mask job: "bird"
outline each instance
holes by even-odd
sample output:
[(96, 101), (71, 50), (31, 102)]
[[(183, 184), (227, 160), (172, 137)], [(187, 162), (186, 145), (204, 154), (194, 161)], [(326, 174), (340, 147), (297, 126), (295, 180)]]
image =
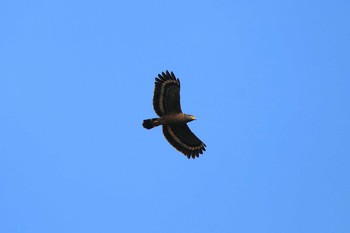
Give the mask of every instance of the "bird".
[(161, 125), (164, 136), (171, 145), (190, 159), (191, 158), (195, 159), (197, 157), (205, 151), (206, 144), (201, 141), (190, 129), (187, 124), (197, 118), (195, 116), (188, 114), (184, 114), (181, 109), (180, 100), (180, 80), (176, 77), (172, 71), (170, 72), (167, 70), (159, 74), (155, 79), (155, 83), (153, 99), (153, 107), (156, 113), (160, 117), (143, 120), (143, 127), (148, 130)]

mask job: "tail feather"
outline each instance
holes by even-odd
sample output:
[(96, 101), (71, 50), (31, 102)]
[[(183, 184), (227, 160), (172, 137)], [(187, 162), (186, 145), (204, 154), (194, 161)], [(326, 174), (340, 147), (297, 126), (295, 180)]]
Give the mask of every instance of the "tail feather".
[(149, 129), (153, 128), (160, 125), (159, 118), (151, 118), (153, 119), (148, 119), (144, 120), (142, 125), (143, 125), (144, 128)]

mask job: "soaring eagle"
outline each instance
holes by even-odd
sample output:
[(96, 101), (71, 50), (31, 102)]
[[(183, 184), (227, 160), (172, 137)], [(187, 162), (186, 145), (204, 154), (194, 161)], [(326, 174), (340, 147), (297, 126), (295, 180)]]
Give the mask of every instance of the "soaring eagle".
[(143, 121), (143, 128), (150, 129), (162, 124), (163, 130), (163, 134), (170, 144), (189, 158), (199, 157), (205, 150), (206, 145), (189, 129), (188, 124), (186, 123), (197, 119), (192, 115), (184, 114), (181, 109), (180, 102), (180, 80), (176, 78), (173, 72), (167, 72), (160, 74), (155, 79), (155, 84), (153, 102), (153, 107), (159, 118), (147, 119)]

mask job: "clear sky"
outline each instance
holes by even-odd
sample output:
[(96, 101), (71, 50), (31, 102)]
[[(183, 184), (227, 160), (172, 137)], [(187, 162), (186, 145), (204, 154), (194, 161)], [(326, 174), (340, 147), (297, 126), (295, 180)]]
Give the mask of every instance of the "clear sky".
[[(350, 14), (350, 1), (142, 1), (89, 0), (85, 1), (47, 0), (28, 1), (0, 0), (0, 232), (7, 233), (131, 232), (168, 233), (189, 232), (258, 233), (346, 233), (350, 232)], [(189, 160), (167, 143), (160, 128), (148, 131), (141, 127), (143, 119), (155, 116), (152, 105), (154, 79), (157, 74), (168, 69), (181, 79), (182, 111), (196, 116), (198, 120), (190, 123), (190, 128), (207, 146), (207, 151), (199, 159)]]

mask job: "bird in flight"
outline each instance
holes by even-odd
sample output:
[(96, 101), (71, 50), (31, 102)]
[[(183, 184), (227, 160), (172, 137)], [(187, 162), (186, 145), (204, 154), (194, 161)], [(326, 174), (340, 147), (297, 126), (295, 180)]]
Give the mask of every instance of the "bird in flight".
[(157, 126), (162, 125), (164, 136), (170, 144), (189, 158), (195, 158), (204, 152), (206, 146), (190, 129), (186, 123), (197, 119), (192, 115), (184, 114), (181, 109), (180, 102), (180, 80), (176, 78), (173, 72), (166, 71), (159, 74), (155, 79), (155, 84), (153, 100), (153, 107), (156, 113), (160, 117), (156, 118), (147, 119), (143, 121), (143, 127), (147, 129), (151, 129)]

